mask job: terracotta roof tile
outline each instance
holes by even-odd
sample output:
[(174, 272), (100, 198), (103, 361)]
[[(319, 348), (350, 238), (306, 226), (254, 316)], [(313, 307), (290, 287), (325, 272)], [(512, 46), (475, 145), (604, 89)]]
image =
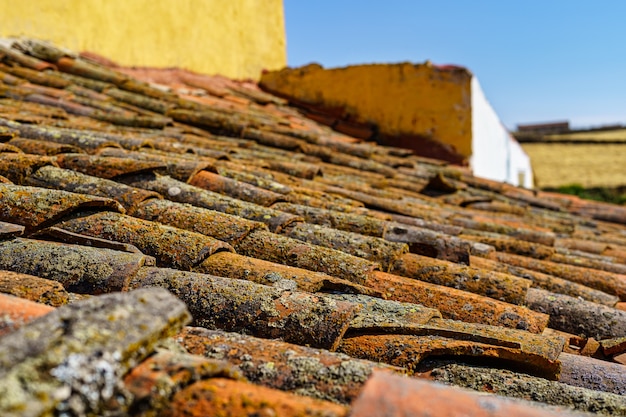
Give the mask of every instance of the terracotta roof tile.
[(44, 304), (26, 299), (20, 296), (23, 294), (15, 296), (2, 293), (0, 296), (0, 337), (11, 333), (29, 322), (54, 310), (54, 308)]
[(356, 359), (346, 355), (287, 343), (277, 340), (254, 338), (235, 333), (187, 327), (176, 337), (177, 341), (191, 353), (215, 359), (225, 360), (239, 367), (244, 375), (252, 382), (266, 386), (326, 400), (347, 404), (355, 399), (363, 385), (374, 369), (393, 369), (402, 373), (402, 368), (393, 368), (382, 364)]
[(9, 271), (4, 271), (0, 270), (0, 292), (36, 302), (49, 305), (54, 307), (58, 307), (69, 302), (69, 296), (62, 285), (58, 282), (41, 278), (26, 274), (22, 274)]
[[(253, 84), (179, 70), (127, 69), (88, 54), (80, 55), (40, 41), (11, 39), (0, 46), (0, 292), (19, 295), (21, 304), (2, 315), (1, 326), (12, 331), (0, 344), (20, 343), (42, 325), (65, 330), (30, 339), (11, 369), (27, 369), (36, 360), (49, 361), (49, 369), (38, 369), (32, 376), (46, 383), (21, 384), (25, 399), (53, 388), (62, 395), (28, 403), (33, 409), (97, 413), (116, 410), (136, 415), (159, 413), (198, 415), (216, 413), (346, 415), (352, 401), (355, 413), (364, 413), (357, 396), (378, 365), (354, 357), (364, 357), (397, 365), (396, 372), (417, 372), (417, 376), (446, 378), (451, 383), (566, 406), (579, 394), (578, 410), (619, 414), (623, 408), (612, 394), (623, 394), (624, 316), (626, 233), (623, 208), (561, 195), (528, 190), (474, 177), (468, 169), (413, 155), (410, 151), (365, 142), (320, 125)], [(364, 395), (409, 407), (425, 395), (438, 416), (450, 408), (475, 406), (540, 416), (547, 412), (445, 390), (408, 379), (391, 379), (385, 391), (364, 387)], [(206, 358), (185, 354), (167, 335), (178, 333), (187, 316), (171, 293), (184, 302), (200, 329), (187, 329), (175, 340)], [(91, 374), (77, 373), (86, 360), (112, 370), (109, 379), (90, 383)], [(105, 341), (100, 337), (121, 322), (105, 323), (110, 307), (125, 317), (125, 328)], [(463, 361), (478, 362), (490, 368), (463, 380)], [(421, 385), (409, 404), (392, 397), (416, 385)], [(515, 391), (500, 382), (508, 375), (521, 385)], [(50, 313), (22, 330), (16, 329), (32, 317)], [(161, 287), (121, 294), (99, 295), (142, 287)], [(112, 349), (133, 358), (131, 362), (114, 359)], [(62, 306), (55, 311), (26, 299)], [(83, 344), (75, 330), (94, 336)], [(236, 365), (251, 381), (239, 381)], [(0, 400), (0, 408), (16, 404)], [(118, 403), (108, 393), (119, 392)], [(144, 323), (148, 311), (154, 322)]]
[(499, 414), (503, 414), (513, 417), (542, 417), (576, 415), (568, 413), (562, 409), (553, 411), (534, 407), (526, 403), (520, 403), (494, 396), (479, 395), (468, 391), (439, 384), (430, 384), (424, 381), (410, 380), (382, 372), (377, 372), (366, 384), (361, 396), (354, 403), (351, 414), (356, 417), (370, 415), (373, 410), (385, 415), (409, 415), (423, 417), (434, 415), (446, 416), (469, 415), (478, 417)]

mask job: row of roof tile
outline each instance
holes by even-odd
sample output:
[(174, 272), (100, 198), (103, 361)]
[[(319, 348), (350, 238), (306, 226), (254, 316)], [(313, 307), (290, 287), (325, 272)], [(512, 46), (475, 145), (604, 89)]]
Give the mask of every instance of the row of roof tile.
[[(404, 150), (363, 143), (305, 119), (284, 101), (261, 91), (254, 85), (181, 71), (134, 70), (109, 66), (41, 42), (20, 40), (0, 46), (0, 291), (22, 298), (3, 297), (0, 379), (21, 394), (0, 403), (3, 413), (43, 415), (52, 410), (70, 415), (90, 415), (115, 410), (138, 416), (168, 409), (171, 415), (218, 413), (358, 415), (372, 405), (414, 407), (401, 398), (387, 399), (379, 384), (390, 384), (410, 391), (431, 389), (440, 410), (474, 401), (476, 407), (492, 407), (474, 397), (375, 370), (432, 378), (483, 391), (484, 386), (457, 375), (467, 361), (489, 365), (491, 381), (506, 371), (529, 387), (515, 391), (489, 381), (495, 392), (592, 412), (625, 416), (623, 356), (626, 351), (626, 208), (522, 189), (474, 177), (464, 168), (416, 156)], [(551, 412), (494, 399), (496, 405), (519, 415), (547, 415)], [(32, 380), (22, 378), (36, 363), (44, 363)], [(121, 338), (102, 341), (98, 333), (118, 332)], [(549, 386), (553, 396), (534, 396)], [(448, 394), (464, 398), (446, 403)], [(66, 329), (44, 335), (42, 329)], [(23, 348), (40, 342), (37, 350)]]

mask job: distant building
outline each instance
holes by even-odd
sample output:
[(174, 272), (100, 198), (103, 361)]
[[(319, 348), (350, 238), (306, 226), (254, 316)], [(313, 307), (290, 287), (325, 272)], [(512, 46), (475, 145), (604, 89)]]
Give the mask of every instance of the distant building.
[(327, 70), (316, 64), (266, 73), (261, 77), (261, 86), (271, 92), (285, 97), (305, 110), (308, 116), (332, 126), (339, 131), (365, 139), (375, 140), (382, 144), (409, 148), (421, 155), (469, 165), (477, 176), (527, 187), (533, 187), (533, 176), (529, 158), (515, 139), (510, 135), (485, 97), (477, 79), (467, 69), (456, 66), (436, 66), (428, 63), (418, 65), (410, 63), (360, 65)]
[(0, 37), (24, 36), (47, 40), (74, 50), (95, 52), (123, 65), (162, 67), (179, 67), (210, 74), (219, 74), (238, 79), (250, 78), (257, 80), (263, 69), (278, 69), (286, 66), (286, 48), (283, 4), (282, 0), (204, 0), (200, 1), (138, 0), (32, 0), (26, 1), (0, 0)]
[(555, 132), (562, 132), (570, 130), (569, 121), (558, 121), (556, 122), (543, 123), (525, 124), (519, 124), (516, 131), (521, 132), (546, 133)]

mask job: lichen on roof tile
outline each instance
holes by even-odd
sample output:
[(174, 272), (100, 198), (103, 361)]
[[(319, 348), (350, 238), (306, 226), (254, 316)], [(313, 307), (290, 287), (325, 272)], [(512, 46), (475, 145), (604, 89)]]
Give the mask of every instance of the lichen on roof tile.
[[(436, 403), (438, 413), (461, 405), (505, 409), (512, 414), (545, 415), (544, 410), (519, 409), (504, 402), (421, 385), (409, 404), (392, 395), (415, 386), (413, 379), (385, 380), (392, 388), (368, 390), (381, 381), (373, 370), (382, 366), (354, 358), (358, 356), (396, 364), (395, 372), (433, 378), (445, 373), (452, 383), (564, 405), (577, 392), (589, 403), (578, 409), (598, 413), (622, 410), (614, 397), (599, 391), (623, 394), (626, 233), (626, 208), (533, 190), (475, 177), (468, 168), (414, 155), (410, 150), (382, 146), (347, 134), (372, 134), (372, 130), (338, 119), (334, 130), (315, 121), (327, 116), (291, 107), (287, 101), (260, 90), (256, 84), (177, 69), (125, 68), (91, 53), (78, 54), (38, 40), (13, 39), (0, 43), (0, 273), (0, 291), (23, 297), (1, 317), (2, 345), (20, 339), (34, 318), (53, 327), (67, 322), (96, 333), (80, 347), (70, 328), (54, 342), (61, 348), (39, 347), (40, 351), (24, 350), (24, 363), (64, 351), (42, 380), (61, 379), (62, 412), (128, 410), (129, 414), (243, 412), (263, 414), (346, 415), (351, 401), (354, 413), (373, 413), (369, 405), (359, 409), (359, 391), (379, 402), (387, 398), (397, 407), (410, 407), (430, 389), (425, 407)], [(86, 362), (67, 347), (108, 351), (104, 319), (89, 308), (110, 305), (110, 300), (138, 311), (155, 308), (154, 317), (177, 315), (155, 335), (150, 323), (133, 324), (131, 313), (123, 332), (149, 338), (141, 354), (106, 381), (106, 390), (121, 390), (118, 405), (83, 395), (93, 384), (72, 374), (91, 365), (114, 366), (108, 353)], [(179, 332), (186, 315), (171, 294), (185, 303), (199, 329), (180, 332), (177, 342), (206, 358), (190, 355), (164, 336)], [(457, 378), (465, 360), (486, 366), (490, 372), (477, 371), (462, 383)], [(508, 391), (497, 381), (507, 374), (528, 388)], [(157, 286), (138, 299), (135, 291), (102, 298), (100, 294)], [(51, 409), (55, 396), (29, 402), (29, 407)], [(44, 385), (26, 383), (19, 388), (29, 396)], [(58, 305), (71, 304), (56, 311), (27, 299)], [(303, 347), (307, 345), (340, 350), (354, 356)], [(238, 380), (235, 366), (240, 366), (251, 381)], [(542, 392), (563, 392), (564, 402)], [(579, 388), (549, 383), (552, 378)], [(88, 315), (92, 324), (73, 322)], [(229, 361), (216, 363), (209, 356)]]

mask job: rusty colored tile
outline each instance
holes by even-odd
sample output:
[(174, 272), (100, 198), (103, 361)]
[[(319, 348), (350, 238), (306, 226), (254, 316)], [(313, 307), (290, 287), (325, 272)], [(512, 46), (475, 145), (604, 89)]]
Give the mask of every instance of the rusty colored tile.
[(232, 364), (237, 365), (248, 380), (256, 384), (311, 397), (344, 404), (348, 404), (355, 399), (366, 380), (374, 369), (391, 369), (402, 373), (402, 369), (381, 364), (352, 358), (346, 355), (297, 345), (275, 340), (261, 339), (236, 333), (209, 330), (202, 328), (186, 327), (175, 339), (190, 353), (217, 360), (225, 360)]
[(623, 365), (600, 360), (583, 356), (562, 353), (559, 358), (561, 365), (561, 373), (559, 379), (560, 382), (579, 387), (622, 395), (626, 395), (626, 373)]
[(189, 184), (197, 187), (232, 197), (240, 200), (249, 202), (268, 207), (280, 200), (283, 199), (282, 195), (245, 183), (213, 173), (205, 171), (200, 171), (189, 180)]
[(146, 357), (160, 340), (177, 333), (190, 318), (184, 304), (163, 289), (143, 289), (127, 293), (109, 294), (92, 298), (61, 307), (13, 332), (10, 337), (0, 338), (0, 414), (5, 415), (50, 415), (61, 410), (72, 415), (100, 415), (125, 413), (131, 399), (122, 384), (122, 377), (138, 362)]
[(107, 88), (103, 93), (119, 101), (133, 105), (160, 114), (166, 114), (168, 110), (172, 109), (175, 105), (164, 101), (128, 91), (121, 90), (117, 88)]
[[(154, 150), (147, 148), (140, 151), (130, 151), (122, 149), (110, 148), (105, 148), (98, 152), (99, 155), (109, 158), (123, 158), (138, 161), (138, 164), (160, 164), (159, 173), (164, 173), (176, 179), (185, 183), (197, 173), (204, 170), (211, 172), (217, 171), (212, 161), (205, 158), (199, 160), (197, 155), (191, 156), (187, 156)], [(144, 171), (148, 175), (150, 170)], [(121, 180), (125, 180), (122, 176)]]
[(399, 214), (386, 213), (378, 212), (374, 210), (367, 211), (373, 216), (377, 214), (386, 216), (386, 219), (399, 223), (431, 230), (453, 236), (458, 236), (463, 230), (463, 228), (442, 223), (440, 218), (434, 221), (428, 221), (421, 218), (407, 216)]
[(259, 125), (263, 123), (253, 117), (249, 116), (248, 117), (229, 112), (204, 109), (200, 112), (181, 109), (174, 109), (165, 113), (170, 117), (172, 117), (175, 121), (185, 123), (204, 128), (215, 134), (223, 134), (227, 136), (242, 137), (245, 129)]
[(293, 150), (298, 150), (303, 144), (307, 144), (303, 140), (281, 134), (259, 129), (252, 127), (245, 127), (242, 132), (242, 137), (253, 140), (262, 145), (284, 149)]
[(249, 234), (256, 230), (267, 230), (267, 226), (263, 223), (249, 220), (216, 211), (167, 200), (152, 199), (143, 203), (130, 213), (135, 217), (203, 234), (233, 245), (237, 244)]
[(626, 397), (573, 386), (528, 375), (522, 373), (499, 369), (475, 366), (469, 366), (458, 364), (448, 364), (432, 370), (427, 378), (440, 382), (459, 386), (481, 392), (516, 398), (525, 399), (584, 412), (615, 416), (626, 415)]
[(626, 224), (626, 209), (621, 206), (603, 202), (579, 199), (578, 198), (572, 206), (567, 209), (574, 213), (583, 216), (612, 223)]
[(159, 266), (171, 267), (186, 270), (190, 270), (212, 254), (221, 251), (233, 251), (231, 246), (216, 239), (197, 233), (136, 218), (112, 212), (102, 212), (71, 219), (58, 223), (57, 227), (73, 232), (134, 245), (147, 255), (154, 256)]
[(25, 229), (24, 226), (19, 225), (0, 221), (0, 240), (4, 240), (11, 239), (18, 236), (22, 235)]
[(284, 202), (280, 202), (272, 205), (272, 208), (297, 215), (302, 217), (306, 222), (350, 232), (359, 233), (368, 236), (383, 237), (385, 231), (388, 226), (388, 222), (375, 218), (362, 215), (331, 210)]
[(565, 295), (552, 293), (545, 290), (530, 288), (526, 297), (526, 301), (530, 309), (550, 315), (549, 326), (555, 329), (578, 335), (600, 339), (612, 338), (626, 335), (626, 312)]
[(69, 86), (70, 82), (56, 75), (56, 73), (51, 71), (43, 71), (31, 69), (26, 67), (14, 66), (5, 66), (3, 70), (13, 75), (29, 81), (36, 84), (58, 89), (63, 89)]
[(220, 378), (214, 378), (192, 384), (174, 395), (167, 411), (163, 415), (167, 417), (228, 415), (233, 417), (258, 416), (313, 417), (344, 417), (348, 415), (347, 407), (329, 402), (307, 398), (288, 393), (243, 382)]
[(133, 398), (131, 409), (131, 415), (159, 415), (168, 409), (170, 399), (176, 392), (197, 381), (215, 377), (242, 380), (241, 372), (233, 366), (226, 362), (183, 353), (164, 350), (160, 350), (133, 368), (124, 378), (124, 385)]
[(44, 155), (57, 155), (63, 153), (79, 153), (83, 151), (76, 146), (56, 143), (46, 141), (21, 138), (13, 138), (8, 143), (15, 146), (24, 152), (29, 154)]
[(264, 260), (324, 273), (362, 285), (367, 279), (370, 273), (380, 267), (376, 263), (332, 249), (314, 245), (265, 231), (254, 231), (244, 238), (235, 248), (237, 253)]
[(155, 170), (164, 168), (164, 164), (157, 162), (139, 161), (129, 158), (104, 157), (95, 155), (73, 154), (58, 155), (55, 159), (56, 163), (62, 168), (69, 169), (93, 176), (106, 179), (113, 179), (119, 176), (134, 174), (139, 174), (145, 172), (151, 172)]
[(606, 293), (571, 281), (528, 269), (514, 266), (484, 258), (471, 256), (471, 265), (482, 269), (506, 273), (533, 281), (533, 287), (540, 288), (555, 293), (578, 297), (591, 302), (612, 307), (619, 301), (618, 297)]
[(21, 52), (14, 48), (9, 48), (3, 45), (0, 45), (0, 56), (6, 56), (9, 60), (19, 64), (27, 68), (30, 68), (38, 71), (42, 71), (48, 69), (56, 69), (55, 65), (25, 54)]
[(19, 148), (11, 144), (7, 143), (1, 143), (0, 141), (0, 154), (9, 153), (16, 153), (21, 154), (22, 150)]
[(532, 283), (528, 280), (511, 275), (478, 268), (464, 266), (415, 254), (407, 254), (395, 260), (389, 271), (393, 274), (467, 291), (510, 303), (523, 305), (527, 290)]
[(351, 417), (371, 416), (374, 409), (376, 414), (387, 417), (400, 416), (428, 417), (432, 416), (451, 417), (459, 416), (468, 417), (491, 417), (498, 416), (521, 417), (572, 417), (576, 415), (563, 409), (549, 410), (526, 403), (503, 398), (493, 395), (486, 395), (459, 388), (431, 382), (403, 377), (386, 372), (376, 372), (365, 385), (362, 393), (352, 406)]
[(154, 260), (143, 255), (96, 248), (19, 238), (0, 243), (0, 269), (32, 275), (60, 282), (66, 290), (79, 293), (96, 294), (123, 290), (126, 286), (128, 281), (142, 266), (154, 264)]
[(0, 220), (23, 225), (27, 234), (47, 226), (82, 210), (108, 210), (121, 211), (125, 210), (115, 201), (110, 199), (36, 187), (29, 187), (5, 184), (0, 184)]
[(322, 173), (320, 167), (314, 164), (303, 162), (275, 161), (269, 161), (269, 169), (290, 175), (295, 177), (302, 178), (311, 180)]
[(62, 285), (58, 282), (41, 278), (26, 274), (0, 270), (0, 292), (13, 295), (28, 300), (56, 307), (69, 303), (69, 297)]
[(297, 221), (301, 221), (301, 217), (269, 208), (246, 202), (196, 187), (166, 176), (151, 175), (135, 176), (124, 180), (125, 184), (158, 192), (169, 200), (192, 205), (238, 216), (246, 219), (265, 223), (273, 232), (278, 232), (287, 225)]
[(621, 274), (626, 280), (626, 265), (618, 263), (609, 258), (598, 256), (594, 258), (582, 252), (579, 257), (578, 255), (569, 253), (565, 254), (558, 253), (551, 256), (549, 260), (553, 262), (588, 268), (612, 273)]
[(70, 74), (77, 75), (87, 78), (99, 81), (111, 83), (118, 85), (124, 82), (128, 78), (122, 74), (100, 66), (93, 64), (81, 59), (77, 59), (66, 57), (61, 57), (56, 63), (59, 70)]
[(529, 269), (555, 276), (591, 287), (607, 293), (618, 296), (622, 301), (626, 300), (626, 276), (598, 270), (540, 260), (500, 252), (495, 255), (496, 260), (511, 265)]
[(445, 287), (391, 274), (375, 271), (369, 275), (364, 284), (383, 293), (385, 298), (393, 300), (418, 304), (437, 309), (441, 312), (444, 318), (472, 323), (479, 323), (525, 330), (534, 333), (540, 333), (547, 325), (550, 316), (534, 312), (526, 308), (453, 288)]
[(10, 180), (15, 184), (19, 184), (23, 182), (25, 178), (43, 166), (50, 165), (55, 165), (54, 159), (44, 156), (23, 154), (21, 153), (12, 153), (10, 154), (0, 154), (0, 174)]
[(133, 277), (130, 288), (149, 287), (163, 287), (175, 294), (186, 303), (194, 318), (194, 324), (211, 329), (221, 329), (229, 331), (244, 332), (263, 338), (281, 338), (287, 342), (329, 349), (335, 349), (360, 306), (352, 303), (338, 301), (319, 295), (273, 288), (252, 282), (208, 275), (161, 268), (143, 268)]
[(89, 153), (94, 152), (103, 147), (120, 147), (117, 143), (96, 133), (77, 129), (62, 128), (47, 126), (38, 126), (15, 122), (0, 118), (0, 125), (5, 126), (18, 131), (20, 136), (24, 138), (50, 141), (56, 143), (76, 146), (84, 150)]
[(146, 200), (151, 199), (158, 199), (162, 197), (157, 193), (139, 188), (132, 187), (106, 179), (84, 174), (67, 169), (63, 169), (51, 166), (44, 166), (25, 179), (24, 184), (26, 185), (66, 191), (79, 194), (103, 197), (107, 197), (116, 201), (127, 211), (131, 210)]
[(478, 242), (492, 246), (499, 251), (540, 259), (548, 259), (555, 255), (556, 249), (553, 247), (526, 241), (511, 237), (494, 234), (485, 235), (475, 234), (470, 231), (467, 233), (461, 234), (460, 237), (466, 239)]
[(54, 311), (53, 307), (40, 303), (28, 300), (17, 296), (0, 293), (0, 340), (6, 335), (16, 330), (35, 319)]
[(616, 362), (622, 365), (625, 365), (626, 367), (626, 354), (619, 354), (621, 355), (614, 356), (612, 359)]
[(289, 194), (292, 190), (292, 188), (277, 181), (274, 175), (267, 171), (263, 171), (257, 170), (251, 171), (246, 166), (242, 166), (240, 162), (233, 163), (222, 161), (216, 163), (218, 173), (223, 176), (252, 185), (267, 190), (280, 194)]
[(393, 177), (395, 174), (395, 170), (387, 166), (376, 161), (337, 152), (324, 146), (322, 146), (311, 144), (304, 144), (300, 146), (302, 152), (308, 155), (314, 156), (319, 158), (325, 162), (339, 166), (343, 166), (355, 169), (361, 171), (380, 174), (386, 177)]
[(522, 222), (508, 222), (512, 224), (500, 221), (495, 218), (484, 219), (484, 222), (458, 216), (450, 219), (451, 223), (469, 230), (469, 234), (473, 230), (502, 234), (516, 239), (528, 242), (541, 244), (547, 246), (553, 246), (555, 241), (555, 233), (542, 231), (529, 229), (527, 224)]
[(584, 356), (597, 357), (603, 355), (599, 351), (601, 347), (599, 342), (593, 338), (588, 338), (585, 344), (581, 350), (580, 355)]
[(402, 243), (390, 242), (380, 238), (362, 235), (357, 233), (342, 231), (323, 226), (309, 224), (307, 223), (295, 223), (285, 228), (281, 233), (291, 238), (312, 244), (340, 251), (351, 255), (369, 260), (380, 264), (383, 270), (388, 271), (391, 266), (399, 257), (408, 252), (408, 245)]
[(330, 294), (327, 296), (335, 299), (360, 304), (362, 308), (351, 321), (347, 334), (349, 335), (358, 334), (382, 334), (387, 333), (410, 334), (421, 331), (423, 325), (425, 325), (433, 319), (441, 319), (441, 314), (438, 310), (411, 303), (405, 303), (377, 298), (364, 295), (346, 294)]
[(574, 238), (560, 238), (555, 241), (555, 247), (560, 248), (564, 248), (574, 250), (578, 250), (590, 253), (598, 254), (602, 254), (606, 250), (609, 245), (605, 243), (586, 240)]
[(417, 254), (457, 263), (469, 264), (469, 257), (472, 245), (470, 242), (456, 237), (426, 229), (399, 223), (389, 222), (384, 234), (383, 238), (390, 241), (397, 242), (403, 242), (409, 244), (410, 251)]
[(284, 265), (227, 252), (220, 252), (209, 257), (199, 265), (193, 268), (193, 272), (207, 273), (218, 276), (247, 280), (266, 285), (284, 289), (291, 288), (309, 292), (336, 292), (362, 294), (380, 297), (380, 293), (370, 288), (353, 283), (349, 281), (333, 277), (326, 274)]

